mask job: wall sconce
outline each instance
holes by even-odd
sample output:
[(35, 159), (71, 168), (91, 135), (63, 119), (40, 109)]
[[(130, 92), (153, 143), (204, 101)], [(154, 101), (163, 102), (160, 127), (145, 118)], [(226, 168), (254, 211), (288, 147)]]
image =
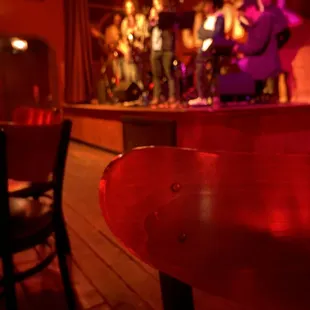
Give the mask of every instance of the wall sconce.
[(13, 50), (18, 51), (26, 51), (28, 48), (28, 42), (25, 40), (21, 40), (21, 39), (14, 37), (16, 38), (11, 38), (11, 45), (13, 49)]

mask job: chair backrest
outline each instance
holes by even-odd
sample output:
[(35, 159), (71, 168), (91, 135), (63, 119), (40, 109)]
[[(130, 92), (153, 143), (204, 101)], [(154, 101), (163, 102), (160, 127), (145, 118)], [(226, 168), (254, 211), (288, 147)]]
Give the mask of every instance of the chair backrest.
[(3, 141), (0, 147), (2, 153), (6, 151), (6, 161), (7, 175), (10, 179), (34, 182), (39, 182), (46, 181), (50, 175), (56, 172), (56, 170), (63, 167), (66, 158), (71, 129), (71, 121), (65, 121), (61, 123), (52, 125), (9, 125), (2, 128)]
[[(185, 149), (154, 147), (136, 149), (114, 160), (105, 170), (100, 186), (100, 203), (105, 219), (111, 230), (134, 254), (164, 272), (196, 287), (211, 291), (225, 297), (230, 294), (235, 294), (242, 284), (239, 280), (247, 279), (248, 271), (253, 272), (258, 279), (254, 281), (267, 299), (271, 296), (276, 298), (277, 290), (283, 283), (290, 284), (290, 289), (284, 288), (288, 292), (295, 287), (299, 272), (309, 272), (310, 249), (309, 245), (310, 217), (310, 155), (270, 155), (225, 153), (211, 154)], [(256, 301), (263, 300), (257, 295)]]
[[(56, 125), (44, 125), (40, 126), (24, 125), (8, 125), (1, 128), (0, 133), (0, 243), (3, 259), (7, 259), (12, 251), (12, 227), (10, 202), (8, 190), (8, 178), (33, 182), (48, 182), (48, 178), (52, 173), (53, 187), (53, 218), (56, 223), (62, 216), (62, 190), (65, 164), (72, 123), (68, 120)], [(19, 202), (15, 200), (15, 203), (18, 208)]]
[(13, 112), (12, 122), (19, 124), (35, 125), (39, 125), (60, 123), (62, 119), (62, 115), (60, 110), (58, 109), (48, 109), (28, 107), (17, 107)]
[[(160, 206), (164, 206), (167, 202), (172, 200), (181, 193), (188, 190), (188, 186), (199, 190), (204, 181), (208, 185), (206, 188), (212, 188), (216, 173), (215, 168), (216, 155), (204, 153), (199, 153), (192, 150), (182, 150), (170, 147), (143, 147), (134, 150), (122, 156), (115, 159), (106, 169), (100, 185), (100, 199), (103, 213), (110, 228), (121, 241), (130, 249), (134, 249), (137, 255), (142, 255), (135, 249), (140, 249), (144, 247), (146, 238), (145, 223), (146, 218), (154, 212), (157, 212)], [(177, 188), (179, 183), (183, 189)], [(132, 224), (133, 220), (135, 223), (134, 227)]]

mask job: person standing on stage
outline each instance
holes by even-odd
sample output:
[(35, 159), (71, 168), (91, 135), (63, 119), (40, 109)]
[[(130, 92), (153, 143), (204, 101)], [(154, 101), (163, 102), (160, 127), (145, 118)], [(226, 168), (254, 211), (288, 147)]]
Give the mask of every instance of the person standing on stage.
[(115, 13), (113, 16), (113, 22), (106, 28), (104, 34), (105, 42), (108, 46), (109, 45), (117, 46), (120, 39), (120, 28), (122, 20), (122, 18), (120, 14), (119, 13)]
[(281, 69), (277, 38), (274, 34), (275, 21), (273, 15), (266, 11), (261, 10), (258, 0), (244, 0), (243, 4), (239, 9), (249, 22), (247, 41), (243, 44), (236, 44), (234, 47), (234, 53), (240, 53), (242, 56), (238, 63), (240, 69), (245, 72), (251, 75), (254, 80), (261, 81), (277, 76)]
[(138, 52), (138, 53), (144, 49), (144, 45), (145, 39), (149, 36), (148, 29), (148, 25), (146, 17), (142, 14), (137, 13), (137, 3), (133, 0), (125, 0), (124, 5), (125, 12), (126, 16), (123, 20), (121, 24), (121, 37), (122, 35), (121, 43), (119, 46), (121, 51), (124, 55), (124, 62), (123, 67), (124, 77), (126, 82), (136, 82), (142, 90), (143, 84), (140, 76), (138, 67), (134, 56), (134, 52)]
[(159, 14), (164, 10), (163, 0), (153, 0), (153, 6), (151, 9), (149, 17), (149, 28), (151, 35), (151, 61), (153, 80), (154, 87), (153, 92), (153, 99), (151, 104), (155, 105), (159, 103), (161, 92), (161, 85), (162, 67), (168, 82), (169, 95), (168, 102), (172, 104), (175, 102), (175, 79), (173, 71), (173, 62), (175, 55), (175, 34), (173, 29), (160, 29), (158, 24), (159, 20)]
[[(291, 34), (288, 21), (282, 9), (275, 4), (273, 0), (261, 0), (261, 3), (258, 3), (259, 7), (260, 5), (260, 10), (270, 13), (273, 19), (274, 25), (273, 30), (278, 42), (278, 48), (280, 49), (287, 43), (290, 38)], [(247, 30), (248, 30), (250, 26), (248, 23), (244, 23), (241, 19), (240, 24)]]
[(198, 98), (189, 101), (189, 106), (198, 106), (207, 105), (211, 102), (207, 100), (212, 96), (211, 92), (213, 77), (211, 71), (211, 77), (207, 83), (206, 79), (208, 74), (207, 65), (211, 61), (211, 67), (214, 57), (211, 52), (210, 48), (214, 40), (218, 39), (225, 38), (225, 23), (223, 14), (220, 11), (223, 5), (223, 1), (219, 0), (204, 0), (203, 3), (204, 21), (201, 26), (198, 32), (198, 36), (202, 43), (201, 47), (199, 48), (198, 53), (196, 59), (196, 85), (198, 94)]
[(112, 52), (112, 58), (113, 56), (112, 62), (113, 72), (117, 80), (119, 81), (121, 80), (123, 75), (122, 71), (122, 65), (123, 61), (122, 57), (114, 57), (114, 50), (117, 49), (121, 37), (120, 28), (120, 27), (122, 19), (121, 15), (119, 13), (115, 13), (113, 16), (113, 23), (106, 28), (104, 35), (105, 40), (104, 41), (108, 48), (110, 55)]

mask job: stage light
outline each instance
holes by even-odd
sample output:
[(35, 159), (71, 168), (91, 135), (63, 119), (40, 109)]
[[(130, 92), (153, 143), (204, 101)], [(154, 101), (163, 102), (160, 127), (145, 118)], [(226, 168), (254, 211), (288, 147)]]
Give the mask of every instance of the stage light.
[(26, 40), (22, 40), (18, 38), (11, 38), (11, 45), (14, 50), (19, 51), (24, 51), (28, 49), (28, 44)]

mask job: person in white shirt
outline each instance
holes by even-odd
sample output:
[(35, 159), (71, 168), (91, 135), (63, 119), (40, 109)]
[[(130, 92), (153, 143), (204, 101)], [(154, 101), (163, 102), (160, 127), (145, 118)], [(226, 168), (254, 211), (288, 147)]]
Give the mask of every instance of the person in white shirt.
[(161, 79), (162, 67), (168, 82), (169, 95), (168, 102), (171, 103), (175, 103), (175, 79), (173, 71), (173, 62), (175, 55), (175, 35), (174, 30), (170, 28), (166, 29), (161, 29), (158, 24), (159, 20), (159, 15), (164, 9), (162, 0), (153, 0), (153, 6), (150, 12), (149, 19), (149, 30), (151, 34), (151, 59), (153, 82), (154, 86), (153, 93), (153, 99), (151, 104), (155, 105), (159, 103), (159, 100), (161, 92)]
[(208, 72), (210, 76), (210, 73), (207, 69), (207, 64), (211, 62), (210, 66), (212, 66), (212, 62), (214, 58), (211, 52), (211, 48), (212, 42), (218, 38), (225, 38), (225, 23), (223, 14), (220, 10), (223, 5), (223, 1), (217, 0), (203, 0), (203, 10), (205, 17), (204, 21), (198, 32), (198, 36), (202, 43), (197, 55), (196, 60), (196, 86), (198, 94), (197, 98), (189, 101), (188, 104), (191, 106), (203, 106), (207, 105), (212, 104), (212, 96), (211, 92), (212, 84), (213, 77), (207, 80)]

